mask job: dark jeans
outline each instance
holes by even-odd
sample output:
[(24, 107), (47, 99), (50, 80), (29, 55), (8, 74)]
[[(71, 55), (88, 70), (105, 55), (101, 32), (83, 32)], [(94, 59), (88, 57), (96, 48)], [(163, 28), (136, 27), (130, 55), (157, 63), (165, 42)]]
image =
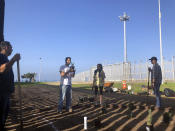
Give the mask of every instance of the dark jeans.
[(0, 131), (3, 131), (4, 129), (5, 123), (8, 115), (10, 102), (9, 99), (9, 95), (5, 94), (0, 94)]
[(160, 90), (160, 86), (161, 84), (160, 83), (156, 83), (154, 89), (153, 87), (154, 93), (156, 96), (156, 106), (159, 107), (161, 106), (161, 99)]

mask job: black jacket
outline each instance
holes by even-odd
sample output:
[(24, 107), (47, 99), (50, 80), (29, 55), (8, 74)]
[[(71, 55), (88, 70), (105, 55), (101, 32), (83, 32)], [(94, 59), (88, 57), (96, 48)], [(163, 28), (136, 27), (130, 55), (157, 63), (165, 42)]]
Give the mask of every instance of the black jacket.
[[(6, 71), (3, 73), (1, 74), (0, 72), (0, 94), (10, 94), (14, 92), (14, 74), (12, 68), (8, 71)], [(6, 58), (8, 57), (0, 53), (0, 67), (3, 63), (4, 64), (8, 62), (9, 62), (8, 58)]]

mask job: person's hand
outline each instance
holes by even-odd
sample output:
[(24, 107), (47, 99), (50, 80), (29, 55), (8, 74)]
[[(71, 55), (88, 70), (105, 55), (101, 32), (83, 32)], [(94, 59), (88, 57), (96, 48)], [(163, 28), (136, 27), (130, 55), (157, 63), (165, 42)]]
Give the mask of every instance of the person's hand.
[(152, 87), (153, 89), (155, 85), (153, 81), (151, 87), (152, 85)]
[(70, 67), (70, 72), (74, 72), (75, 74), (75, 67), (73, 63)]
[(152, 79), (152, 82), (155, 83), (155, 79)]
[(74, 72), (75, 71), (71, 68), (70, 67), (70, 72)]
[(14, 60), (12, 61), (19, 61), (21, 58), (19, 53), (18, 53), (14, 55), (12, 59)]
[(148, 67), (148, 71), (151, 72), (152, 71), (151, 67)]
[(75, 73), (76, 70), (71, 68), (70, 71), (71, 72)]

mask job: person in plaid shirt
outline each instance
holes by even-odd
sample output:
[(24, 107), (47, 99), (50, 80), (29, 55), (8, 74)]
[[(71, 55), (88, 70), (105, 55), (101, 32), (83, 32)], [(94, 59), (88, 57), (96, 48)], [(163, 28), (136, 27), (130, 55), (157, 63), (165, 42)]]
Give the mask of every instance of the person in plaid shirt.
[(162, 73), (161, 68), (157, 62), (157, 58), (155, 57), (151, 57), (153, 58), (149, 59), (153, 65), (152, 70), (150, 67), (149, 70), (151, 73), (151, 81), (154, 93), (156, 96), (156, 107), (159, 109), (161, 106), (161, 99), (160, 90), (160, 86), (162, 82)]

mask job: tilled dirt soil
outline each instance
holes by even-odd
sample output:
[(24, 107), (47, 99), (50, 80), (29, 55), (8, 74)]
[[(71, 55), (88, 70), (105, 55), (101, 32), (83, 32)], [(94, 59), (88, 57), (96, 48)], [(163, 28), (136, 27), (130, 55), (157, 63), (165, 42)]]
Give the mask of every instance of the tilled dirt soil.
[[(120, 131), (145, 131), (148, 113), (148, 105), (152, 107), (152, 114), (154, 129), (156, 131), (175, 131), (175, 115), (173, 114), (172, 120), (168, 124), (163, 122), (163, 114), (169, 110), (170, 108), (175, 109), (175, 99), (171, 98), (162, 98), (163, 109), (159, 110), (154, 109), (155, 97), (151, 96), (142, 96), (132, 95), (117, 93), (104, 93), (104, 103), (106, 103), (106, 110), (102, 111), (101, 107), (95, 107), (93, 102), (86, 101), (84, 102), (78, 103), (80, 97), (86, 96), (87, 97), (92, 96), (92, 92), (81, 88), (73, 88), (73, 98), (72, 103), (73, 113), (66, 112), (64, 109), (62, 115), (57, 112), (58, 101), (58, 97), (59, 91), (57, 86), (49, 85), (30, 85), (30, 86), (22, 88), (22, 115), (23, 131), (50, 131), (71, 130), (75, 131), (84, 130), (84, 116), (87, 116), (88, 122), (88, 130), (91, 131), (102, 130), (102, 131), (106, 130), (111, 131), (115, 130)], [(20, 131), (21, 126), (20, 125), (19, 108), (18, 87), (15, 93), (11, 99), (11, 108), (8, 119), (6, 125), (7, 130), (12, 131)], [(130, 117), (130, 112), (128, 104), (133, 103), (135, 107), (132, 112), (132, 117)], [(94, 123), (98, 117), (101, 122), (100, 126), (96, 127)]]

